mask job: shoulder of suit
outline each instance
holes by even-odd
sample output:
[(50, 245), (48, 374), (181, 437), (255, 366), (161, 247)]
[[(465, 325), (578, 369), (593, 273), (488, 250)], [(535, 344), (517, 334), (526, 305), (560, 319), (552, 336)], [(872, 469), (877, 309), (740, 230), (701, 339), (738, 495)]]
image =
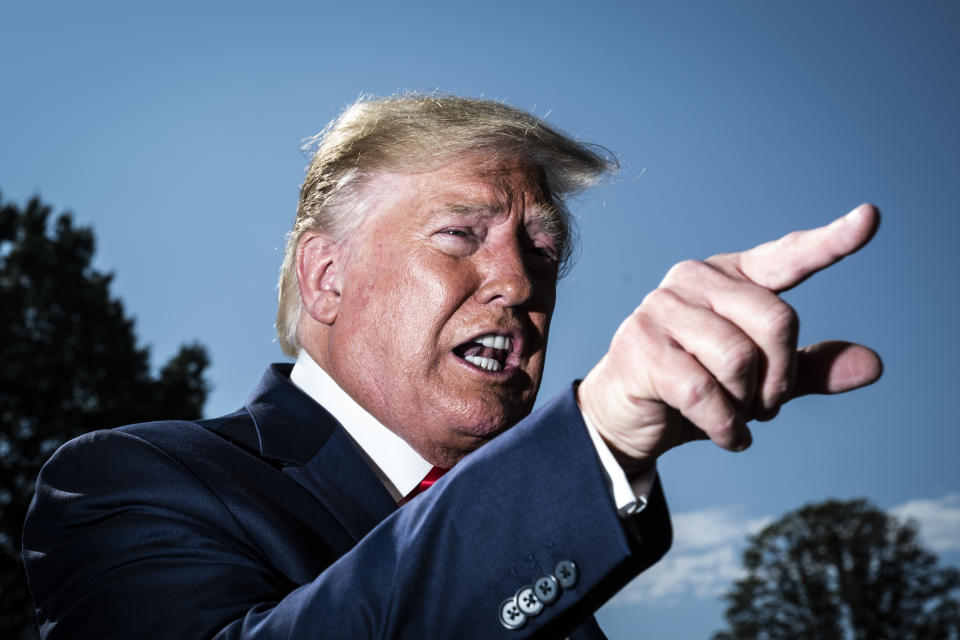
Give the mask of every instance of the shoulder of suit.
[(164, 448), (180, 449), (184, 446), (195, 446), (198, 442), (207, 442), (209, 447), (221, 443), (235, 445), (255, 454), (259, 449), (259, 439), (253, 419), (244, 407), (232, 413), (220, 417), (193, 421), (179, 420), (171, 420), (134, 424), (116, 428), (112, 431), (130, 434)]
[(242, 409), (231, 414), (217, 418), (197, 421), (181, 420), (167, 420), (133, 424), (115, 428), (90, 431), (75, 438), (62, 445), (44, 466), (48, 476), (55, 468), (90, 468), (101, 464), (114, 469), (131, 460), (145, 461), (150, 458), (165, 457), (179, 460), (208, 461), (214, 463), (223, 456), (240, 455), (258, 455), (257, 437), (252, 418)]

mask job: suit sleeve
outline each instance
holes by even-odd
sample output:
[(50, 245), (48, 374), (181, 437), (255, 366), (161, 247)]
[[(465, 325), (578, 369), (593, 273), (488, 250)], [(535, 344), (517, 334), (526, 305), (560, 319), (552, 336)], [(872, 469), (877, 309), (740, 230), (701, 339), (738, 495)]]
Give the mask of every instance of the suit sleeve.
[[(572, 393), (565, 393), (469, 457), (430, 490), (383, 521), (360, 542), (304, 585), (292, 584), (273, 569), (211, 487), (160, 448), (126, 432), (95, 432), (64, 446), (44, 468), (24, 531), (24, 556), (44, 638), (317, 638), (552, 638), (567, 635), (634, 576), (661, 557), (670, 543), (669, 520), (659, 485), (655, 485), (648, 508), (624, 521), (617, 514)], [(540, 598), (526, 598), (525, 612), (509, 604), (535, 591), (538, 584), (557, 588)]]

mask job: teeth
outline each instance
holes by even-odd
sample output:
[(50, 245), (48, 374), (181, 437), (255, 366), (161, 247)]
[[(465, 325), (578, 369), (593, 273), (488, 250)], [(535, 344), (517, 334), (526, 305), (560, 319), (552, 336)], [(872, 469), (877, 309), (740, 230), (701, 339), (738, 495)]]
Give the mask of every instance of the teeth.
[(501, 365), (497, 360), (481, 356), (469, 355), (465, 357), (465, 359), (479, 368), (489, 371), (497, 371), (501, 370)]
[(486, 347), (504, 350), (510, 350), (511, 346), (511, 338), (507, 336), (492, 334), (485, 334), (474, 341)]

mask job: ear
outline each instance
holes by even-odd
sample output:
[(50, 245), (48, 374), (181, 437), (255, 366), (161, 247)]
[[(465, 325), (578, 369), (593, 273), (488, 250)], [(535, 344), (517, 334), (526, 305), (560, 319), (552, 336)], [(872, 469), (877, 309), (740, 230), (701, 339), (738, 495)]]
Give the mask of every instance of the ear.
[(308, 230), (301, 236), (297, 250), (297, 274), (301, 298), (306, 312), (317, 322), (332, 326), (337, 316), (340, 300), (342, 268), (342, 244), (334, 242), (329, 235), (318, 231)]

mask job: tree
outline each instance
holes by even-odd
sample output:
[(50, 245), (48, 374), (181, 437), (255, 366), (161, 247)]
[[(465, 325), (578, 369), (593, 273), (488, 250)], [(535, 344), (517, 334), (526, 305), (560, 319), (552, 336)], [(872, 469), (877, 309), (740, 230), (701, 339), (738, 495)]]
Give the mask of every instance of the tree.
[(0, 638), (36, 637), (35, 618), (21, 562), (21, 530), (40, 466), (60, 444), (89, 430), (160, 418), (199, 418), (209, 389), (202, 374), (209, 363), (205, 349), (197, 344), (185, 346), (163, 366), (156, 378), (150, 373), (148, 349), (137, 346), (133, 321), (126, 316), (121, 302), (110, 295), (111, 275), (97, 272), (91, 265), (95, 244), (90, 228), (74, 227), (69, 212), (59, 216), (48, 231), (51, 209), (34, 197), (23, 209), (0, 200), (0, 428)]
[(953, 592), (960, 587), (960, 572), (953, 568), (937, 567), (937, 558), (918, 543), (915, 524), (902, 522), (861, 499), (812, 504), (789, 513), (753, 537), (742, 559), (748, 575), (734, 584), (725, 597), (728, 604), (725, 616), (730, 629), (713, 635), (714, 640), (751, 639), (756, 640), (853, 638), (859, 640), (935, 640), (960, 638), (960, 603)]

